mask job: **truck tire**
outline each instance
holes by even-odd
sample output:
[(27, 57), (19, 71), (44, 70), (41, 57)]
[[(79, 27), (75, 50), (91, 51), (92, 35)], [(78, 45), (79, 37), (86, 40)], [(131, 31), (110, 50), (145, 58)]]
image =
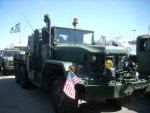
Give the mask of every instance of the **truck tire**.
[(25, 89), (29, 88), (29, 83), (30, 85), (27, 72), (25, 66), (21, 66), (20, 71), (20, 84), (23, 89)]
[(107, 103), (113, 106), (114, 107), (119, 108), (117, 109), (121, 109), (122, 105), (120, 100), (116, 99), (106, 99)]
[(106, 100), (108, 103), (109, 104), (119, 109), (121, 109), (121, 107), (126, 105), (128, 102), (127, 100), (117, 99), (106, 99)]
[(78, 100), (76, 99), (74, 100), (70, 98), (63, 92), (63, 88), (65, 81), (63, 79), (59, 79), (55, 81), (52, 87), (52, 98), (54, 107), (56, 112), (59, 113), (74, 113), (77, 109), (78, 104)]
[(125, 97), (124, 97), (116, 99), (106, 99), (107, 102), (113, 106), (117, 108), (121, 109), (122, 106), (126, 106), (128, 104), (132, 102), (132, 96), (127, 96)]
[(4, 67), (3, 70), (3, 75), (7, 75), (7, 71)]
[(14, 68), (15, 68), (15, 77), (16, 83), (20, 83), (20, 78), (19, 65), (17, 63)]

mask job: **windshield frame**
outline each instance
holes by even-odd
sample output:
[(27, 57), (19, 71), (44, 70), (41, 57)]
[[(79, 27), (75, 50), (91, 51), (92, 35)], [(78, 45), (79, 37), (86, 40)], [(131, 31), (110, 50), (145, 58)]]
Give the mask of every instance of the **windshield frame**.
[[(62, 43), (73, 44), (82, 44), (93, 45), (94, 43), (94, 31), (87, 30), (75, 29), (71, 28), (59, 27), (54, 27), (54, 41), (58, 43)], [(60, 41), (59, 42), (58, 37), (62, 35), (63, 36), (63, 30), (65, 32), (64, 35), (68, 35), (66, 36), (66, 40), (62, 41)], [(83, 39), (87, 38), (84, 36), (88, 34), (89, 35), (91, 36), (87, 37), (89, 42), (87, 43), (83, 42), (86, 41)], [(70, 34), (71, 35), (66, 34), (68, 31)], [(79, 34), (81, 38), (80, 39), (78, 38)], [(61, 32), (60, 31), (62, 30), (62, 34), (60, 34)], [(74, 35), (74, 37), (71, 36)], [(58, 33), (59, 31), (60, 33)], [(64, 40), (64, 37), (63, 38)], [(68, 41), (69, 40), (71, 41)]]
[(16, 50), (11, 51), (10, 50), (6, 51), (3, 51), (3, 57), (13, 57), (15, 53), (16, 54), (19, 54), (21, 52), (19, 50), (15, 51)]

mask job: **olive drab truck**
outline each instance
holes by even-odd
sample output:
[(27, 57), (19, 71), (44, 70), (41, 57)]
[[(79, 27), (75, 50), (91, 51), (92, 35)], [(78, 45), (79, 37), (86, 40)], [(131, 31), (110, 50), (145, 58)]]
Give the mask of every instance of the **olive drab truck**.
[(139, 78), (146, 79), (147, 81), (147, 86), (148, 86), (145, 90), (141, 90), (140, 94), (141, 93), (145, 93), (145, 94), (150, 92), (150, 67), (149, 69), (150, 65), (150, 58), (149, 60), (150, 56), (150, 35), (146, 34), (148, 35), (141, 35), (137, 37), (136, 44), (136, 55), (137, 59), (138, 67)]
[[(44, 27), (40, 30), (36, 29), (33, 34), (28, 37), (28, 50), (25, 55), (15, 55), (14, 59), (15, 73), (16, 82), (20, 84), (22, 88), (28, 88), (32, 82), (33, 83), (43, 89), (47, 90), (51, 90), (53, 103), (55, 109), (57, 113), (69, 113), (75, 110), (78, 106), (78, 100), (105, 99), (109, 102), (115, 104), (120, 107), (129, 100), (133, 92), (139, 88), (145, 88), (145, 79), (140, 79), (135, 76), (135, 70), (132, 68), (135, 66), (128, 62), (128, 54), (127, 50), (121, 47), (108, 47), (94, 44), (94, 32), (89, 30), (76, 29), (77, 19), (73, 22), (74, 28), (57, 27), (55, 26), (51, 27), (51, 21), (48, 15), (44, 15), (44, 22), (46, 23), (46, 27)], [(75, 100), (69, 97), (63, 92), (64, 85), (68, 75), (68, 70), (70, 70), (79, 78), (79, 82), (74, 86), (75, 90)]]

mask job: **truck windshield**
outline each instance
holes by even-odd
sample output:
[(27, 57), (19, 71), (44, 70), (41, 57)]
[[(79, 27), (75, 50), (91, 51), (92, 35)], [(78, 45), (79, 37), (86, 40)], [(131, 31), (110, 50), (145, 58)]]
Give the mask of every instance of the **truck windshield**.
[(80, 30), (76, 29), (60, 28), (56, 28), (56, 41), (58, 42), (71, 43), (86, 44), (93, 44), (94, 38), (93, 40), (94, 36), (93, 37), (94, 33), (93, 31)]
[(19, 54), (21, 52), (19, 51), (4, 51), (3, 57), (13, 57), (14, 55), (15, 54)]
[(127, 52), (132, 52), (132, 48), (131, 47), (127, 47), (125, 48), (129, 51)]

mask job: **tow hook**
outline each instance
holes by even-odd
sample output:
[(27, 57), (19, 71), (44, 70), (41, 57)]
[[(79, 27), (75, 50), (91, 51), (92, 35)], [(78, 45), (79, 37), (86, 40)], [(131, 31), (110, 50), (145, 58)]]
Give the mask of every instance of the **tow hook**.
[(127, 94), (130, 95), (133, 91), (132, 84), (130, 80), (125, 79), (122, 81), (122, 85), (121, 90), (122, 91)]

